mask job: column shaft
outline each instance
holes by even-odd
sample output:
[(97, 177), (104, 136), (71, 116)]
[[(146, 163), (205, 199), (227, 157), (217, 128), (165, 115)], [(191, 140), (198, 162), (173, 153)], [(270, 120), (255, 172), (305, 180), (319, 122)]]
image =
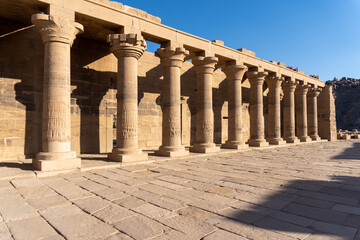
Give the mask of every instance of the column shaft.
[(283, 111), (284, 133), (284, 139), (285, 139), (287, 143), (296, 143), (300, 142), (298, 138), (296, 137), (295, 132), (295, 98), (294, 94), (296, 86), (295, 82), (290, 81), (286, 81), (283, 85), (284, 98), (283, 99)]
[(146, 43), (140, 34), (112, 34), (108, 37), (111, 44), (111, 52), (117, 57), (118, 61), (117, 86), (117, 140), (116, 147), (108, 157), (111, 160), (123, 162), (130, 162), (147, 160), (147, 153), (144, 153), (138, 146), (138, 65), (138, 60), (142, 55), (146, 48)]
[(262, 72), (252, 71), (247, 74), (249, 79), (251, 87), (250, 88), (250, 135), (249, 146), (260, 147), (265, 146), (269, 146), (264, 137), (264, 126), (263, 103), (263, 85), (267, 72)]
[(243, 65), (229, 65), (221, 70), (226, 74), (228, 85), (228, 139), (225, 144), (222, 145), (222, 148), (236, 149), (240, 149), (248, 147), (243, 139), (242, 134), (242, 87), (241, 85), (244, 73), (247, 69), (247, 67)]
[(212, 92), (212, 88), (213, 74), (216, 62), (219, 60), (215, 57), (205, 57), (197, 56), (192, 61), (195, 67), (195, 71), (197, 76), (196, 108), (197, 109), (196, 116), (196, 142), (192, 148), (191, 147), (189, 151), (202, 153), (213, 152), (220, 150), (213, 142), (214, 124), (214, 120)]
[(281, 137), (281, 108), (280, 103), (281, 85), (282, 79), (278, 77), (275, 77), (271, 76), (266, 79), (268, 86), (269, 90), (268, 95), (268, 136), (267, 141), (271, 144), (277, 145), (281, 145), (286, 143)]
[(320, 138), (318, 134), (318, 120), (317, 101), (317, 97), (319, 96), (321, 89), (317, 88), (319, 89), (312, 88), (308, 93), (308, 99), (307, 97), (308, 105), (308, 133), (311, 139), (314, 141), (320, 140)]
[(296, 122), (297, 136), (300, 140), (302, 142), (307, 142), (311, 141), (310, 137), (308, 136), (307, 115), (307, 99), (308, 85), (298, 85), (295, 92), (296, 96)]
[(70, 96), (71, 92), (70, 85), (70, 49), (74, 39), (77, 34), (83, 31), (82, 25), (69, 20), (43, 14), (36, 14), (32, 16), (32, 21), (38, 28), (45, 46), (44, 55), (44, 72), (43, 95), (42, 132), (42, 152), (38, 153), (33, 162), (34, 167), (43, 171), (52, 171), (57, 170), (72, 169), (80, 167), (81, 161), (71, 149), (71, 117)]
[(163, 156), (174, 157), (188, 155), (188, 151), (185, 151), (185, 149), (181, 142), (181, 95), (180, 88), (181, 67), (185, 57), (189, 53), (183, 48), (165, 47), (167, 48), (161, 48), (156, 51), (156, 55), (160, 57), (164, 75), (162, 98), (162, 109), (163, 113), (162, 120), (162, 145), (155, 154)]

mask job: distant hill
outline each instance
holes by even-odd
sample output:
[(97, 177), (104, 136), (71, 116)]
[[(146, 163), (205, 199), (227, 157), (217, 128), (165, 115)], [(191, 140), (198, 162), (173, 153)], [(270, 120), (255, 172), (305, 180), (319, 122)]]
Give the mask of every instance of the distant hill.
[(334, 78), (334, 80), (327, 81), (326, 84), (327, 85), (333, 86), (333, 90), (335, 99), (336, 111), (336, 121), (338, 129), (349, 130), (356, 129), (360, 130), (360, 79), (348, 78), (344, 77), (340, 79)]

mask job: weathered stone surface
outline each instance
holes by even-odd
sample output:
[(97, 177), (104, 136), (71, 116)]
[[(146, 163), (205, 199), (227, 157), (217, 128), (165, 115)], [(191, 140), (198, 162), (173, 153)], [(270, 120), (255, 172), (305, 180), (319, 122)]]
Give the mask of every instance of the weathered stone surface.
[(15, 239), (23, 240), (42, 239), (51, 239), (51, 238), (55, 239), (59, 235), (58, 234), (43, 218), (39, 217), (35, 217), (33, 218), (29, 218), (21, 220), (10, 222), (8, 224), (10, 230)]

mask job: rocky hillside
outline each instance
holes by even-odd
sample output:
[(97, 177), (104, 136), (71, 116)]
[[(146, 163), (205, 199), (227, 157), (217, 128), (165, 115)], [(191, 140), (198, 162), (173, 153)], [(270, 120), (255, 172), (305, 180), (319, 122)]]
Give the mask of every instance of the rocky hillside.
[(326, 82), (326, 85), (330, 85), (333, 86), (333, 91), (335, 96), (336, 114), (337, 129), (349, 130), (356, 129), (360, 130), (360, 79), (348, 78), (343, 77), (340, 80), (336, 78), (333, 80)]

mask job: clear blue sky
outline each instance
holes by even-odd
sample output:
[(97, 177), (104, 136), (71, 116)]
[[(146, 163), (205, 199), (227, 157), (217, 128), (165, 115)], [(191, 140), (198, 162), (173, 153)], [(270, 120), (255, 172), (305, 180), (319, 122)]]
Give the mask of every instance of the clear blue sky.
[[(209, 40), (223, 40), (226, 46), (237, 49), (244, 48), (255, 51), (257, 57), (267, 60), (281, 61), (292, 67), (297, 67), (308, 74), (320, 75), (320, 79), (324, 81), (345, 76), (347, 77), (360, 78), (360, 0), (224, 0), (220, 1), (210, 0), (184, 0), (180, 1), (150, 0), (117, 0), (122, 3), (145, 11), (162, 19), (162, 23), (169, 26)], [(153, 51), (156, 45), (149, 44), (149, 50)]]

